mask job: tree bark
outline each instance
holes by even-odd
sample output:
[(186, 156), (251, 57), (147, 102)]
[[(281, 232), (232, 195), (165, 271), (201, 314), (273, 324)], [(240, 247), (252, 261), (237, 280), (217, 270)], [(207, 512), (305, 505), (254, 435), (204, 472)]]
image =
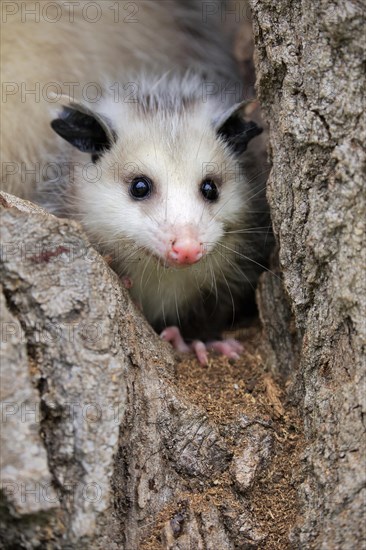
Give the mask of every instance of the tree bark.
[[(242, 360), (233, 366), (225, 359), (211, 358), (208, 368), (198, 367), (193, 359), (177, 361), (169, 346), (156, 337), (105, 260), (92, 248), (78, 223), (53, 217), (35, 205), (1, 194), (2, 356), (1, 548), (157, 550), (219, 549), (360, 548), (364, 540), (363, 525), (365, 480), (364, 383), (363, 361), (365, 297), (362, 249), (365, 202), (361, 187), (364, 164), (365, 119), (362, 114), (362, 88), (366, 85), (361, 63), (362, 27), (360, 3), (344, 4), (251, 0), (254, 17), (258, 93), (268, 122), (272, 168), (267, 190), (279, 249), (279, 265), (274, 256), (271, 271), (262, 276), (257, 294), (262, 326), (241, 331), (246, 348)], [(294, 403), (302, 416), (306, 440), (302, 439), (301, 426)], [(246, 57), (243, 69), (251, 75), (250, 62)]]
[[(286, 291), (296, 323), (296, 331), (301, 338), (295, 338), (292, 350), (287, 338), (286, 355), (299, 358), (296, 389), (303, 415), (307, 447), (303, 457), (305, 478), (300, 490), (302, 510), (293, 538), (296, 548), (360, 548), (365, 542), (365, 378), (364, 361), (366, 296), (364, 239), (366, 214), (364, 181), (366, 124), (362, 91), (366, 84), (364, 65), (365, 56), (364, 9), (361, 2), (296, 2), (284, 0), (275, 3), (261, 0), (251, 0), (256, 48), (257, 90), (269, 127), (272, 170), (268, 184), (268, 195)], [(267, 275), (262, 287), (263, 317), (277, 283)], [(285, 368), (283, 342), (271, 337), (271, 344), (281, 369)], [(283, 309), (268, 308), (278, 318), (278, 324), (284, 324)]]
[[(1, 246), (2, 310), (2, 454), (1, 471), (2, 491), (1, 548), (70, 548), (115, 549), (255, 548), (269, 537), (252, 510), (252, 495), (260, 478), (268, 472), (276, 453), (281, 456), (280, 467), (288, 460), (293, 441), (285, 442), (288, 423), (280, 398), (282, 392), (269, 375), (258, 370), (258, 352), (250, 352), (256, 363), (251, 374), (261, 387), (260, 402), (235, 366), (225, 362), (216, 369), (213, 361), (199, 394), (197, 387), (205, 371), (199, 366), (183, 365), (180, 376), (173, 368), (174, 363), (169, 344), (161, 342), (129, 299), (127, 292), (105, 261), (89, 244), (79, 225), (73, 221), (56, 218), (30, 203), (2, 194)], [(196, 373), (190, 389), (186, 388), (190, 367)]]
[[(119, 528), (110, 510), (113, 499), (113, 473), (115, 457), (118, 447), (120, 426), (125, 424), (129, 412), (128, 403), (137, 377), (136, 368), (146, 364), (143, 377), (150, 382), (150, 396), (158, 391), (159, 376), (155, 372), (161, 363), (168, 371), (173, 362), (168, 347), (162, 345), (130, 301), (119, 281), (102, 258), (91, 247), (77, 224), (71, 221), (58, 219), (25, 201), (2, 195), (3, 206), (1, 227), (3, 304), (2, 340), (2, 462), (1, 478), (4, 497), (4, 512), (2, 530), (3, 548), (113, 548)], [(152, 405), (150, 412), (152, 417), (155, 409)], [(148, 431), (148, 424), (140, 427)]]

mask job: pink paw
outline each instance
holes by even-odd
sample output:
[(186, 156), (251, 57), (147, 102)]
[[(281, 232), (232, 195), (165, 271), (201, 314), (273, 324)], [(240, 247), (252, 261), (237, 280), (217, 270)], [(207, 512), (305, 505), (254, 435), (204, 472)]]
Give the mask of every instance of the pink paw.
[(214, 341), (206, 343), (209, 350), (213, 350), (220, 354), (228, 357), (232, 359), (239, 359), (240, 355), (243, 350), (243, 346), (237, 340), (233, 339), (225, 339), (221, 341)]
[(121, 280), (124, 287), (124, 288), (129, 289), (131, 289), (133, 285), (132, 279), (130, 277), (126, 276), (123, 276)]
[(167, 327), (160, 335), (162, 339), (171, 343), (177, 351), (185, 353), (190, 351), (194, 352), (199, 362), (203, 365), (208, 365), (208, 351), (215, 351), (215, 352), (233, 359), (239, 359), (239, 355), (243, 351), (243, 347), (239, 342), (234, 339), (228, 339), (220, 341), (213, 341), (206, 344), (198, 340), (193, 341), (192, 344), (188, 345), (183, 338), (178, 327), (173, 326), (171, 327)]
[(165, 328), (160, 335), (162, 339), (172, 344), (173, 348), (180, 352), (189, 352), (190, 348), (184, 341), (183, 337), (181, 335), (179, 328), (175, 326)]

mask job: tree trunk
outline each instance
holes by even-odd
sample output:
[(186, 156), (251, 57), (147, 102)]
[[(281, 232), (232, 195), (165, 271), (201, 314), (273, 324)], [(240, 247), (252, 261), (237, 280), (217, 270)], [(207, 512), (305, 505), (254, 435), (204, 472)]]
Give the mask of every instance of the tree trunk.
[(116, 275), (92, 248), (76, 222), (56, 218), (25, 201), (2, 194), (2, 242), (1, 269), (3, 289), (2, 360), (2, 513), (1, 527), (3, 548), (123, 548), (127, 550), (162, 548), (255, 548), (262, 544), (269, 548), (276, 538), (286, 547), (288, 523), (294, 522), (295, 498), (292, 471), (297, 459), (299, 424), (294, 410), (284, 408), (285, 395), (272, 375), (260, 347), (260, 329), (255, 327), (242, 333), (248, 349), (241, 362), (233, 365), (226, 359), (211, 359), (209, 367), (204, 369), (192, 358), (174, 365), (169, 345), (160, 341), (131, 302)]
[[(366, 128), (363, 98), (366, 82), (364, 67), (364, 6), (358, 1), (337, 3), (325, 0), (318, 2), (281, 0), (277, 2), (251, 0), (256, 48), (257, 90), (269, 126), (272, 169), (268, 184), (268, 194), (285, 286), (301, 340), (296, 388), (303, 416), (307, 445), (304, 455), (304, 481), (300, 489), (302, 519), (293, 535), (296, 546), (302, 548), (361, 548), (365, 541), (365, 427), (364, 423), (365, 397), (364, 345), (365, 341), (365, 265), (364, 242), (366, 214), (364, 181)], [(261, 300), (266, 302), (266, 312), (279, 315), (278, 323), (283, 325), (283, 310), (267, 306), (276, 284), (267, 274)], [(286, 367), (282, 342), (272, 336), (271, 341), (280, 368)]]
[[(223, 358), (211, 357), (208, 368), (199, 367), (193, 358), (179, 359), (154, 334), (107, 263), (90, 246), (78, 223), (53, 217), (34, 205), (5, 194), (1, 196), (2, 214), (2, 376), (1, 549), (113, 549), (138, 550), (337, 548), (361, 548), (362, 540), (365, 457), (362, 352), (365, 335), (362, 316), (365, 296), (361, 247), (365, 209), (361, 186), (365, 124), (362, 118), (361, 90), (365, 83), (361, 62), (362, 25), (356, 3), (336, 6), (325, 1), (318, 5), (280, 0), (276, 3), (252, 0), (256, 46), (258, 91), (269, 126), (272, 168), (268, 192), (281, 263), (273, 260), (272, 271), (263, 275), (257, 293), (262, 325), (239, 331), (246, 348), (241, 360), (234, 364)], [(243, 70), (251, 75), (250, 61), (243, 55)]]

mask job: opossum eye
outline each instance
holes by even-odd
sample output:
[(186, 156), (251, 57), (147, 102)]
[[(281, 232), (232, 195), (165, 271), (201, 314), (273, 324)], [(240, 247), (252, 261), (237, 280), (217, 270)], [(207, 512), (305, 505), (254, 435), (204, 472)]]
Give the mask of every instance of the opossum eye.
[(212, 179), (205, 179), (201, 184), (200, 190), (204, 198), (209, 201), (215, 201), (217, 200), (219, 195), (217, 187), (215, 183)]
[(130, 186), (129, 191), (131, 195), (134, 199), (141, 200), (147, 198), (151, 193), (153, 184), (149, 178), (145, 176), (141, 176), (134, 178)]

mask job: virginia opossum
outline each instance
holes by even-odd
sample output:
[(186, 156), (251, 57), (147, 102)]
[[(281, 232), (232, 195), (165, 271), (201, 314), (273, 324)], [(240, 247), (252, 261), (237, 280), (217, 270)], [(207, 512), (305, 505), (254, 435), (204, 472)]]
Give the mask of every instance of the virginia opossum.
[[(4, 26), (3, 49), (3, 80), (7, 85), (3, 116), (3, 187), (8, 191), (45, 203), (54, 213), (79, 219), (94, 245), (104, 254), (112, 256), (114, 269), (131, 288), (130, 292), (156, 330), (183, 352), (188, 350), (190, 341), (201, 363), (207, 362), (206, 345), (231, 357), (237, 357), (241, 347), (235, 340), (219, 341), (220, 332), (235, 321), (253, 287), (265, 260), (268, 226), (263, 197), (263, 177), (253, 178), (253, 171), (245, 171), (251, 160), (245, 152), (250, 140), (261, 132), (257, 125), (245, 118), (245, 106), (238, 96), (239, 79), (227, 39), (219, 24), (224, 3), (194, 0), (184, 3), (179, 0), (148, 1), (118, 2), (119, 7), (136, 6), (135, 22), (115, 17), (114, 2), (101, 2), (102, 16), (93, 25), (82, 11), (89, 2), (76, 2), (72, 23), (65, 2), (59, 1), (61, 18), (51, 26), (44, 14), (37, 21), (22, 15), (23, 2), (11, 3), (19, 9), (8, 15)], [(85, 88), (94, 85), (96, 97), (84, 97)], [(38, 168), (29, 180), (30, 171), (35, 162)], [(50, 105), (57, 108), (55, 117), (50, 116)], [(39, 97), (24, 94), (39, 90)]]

